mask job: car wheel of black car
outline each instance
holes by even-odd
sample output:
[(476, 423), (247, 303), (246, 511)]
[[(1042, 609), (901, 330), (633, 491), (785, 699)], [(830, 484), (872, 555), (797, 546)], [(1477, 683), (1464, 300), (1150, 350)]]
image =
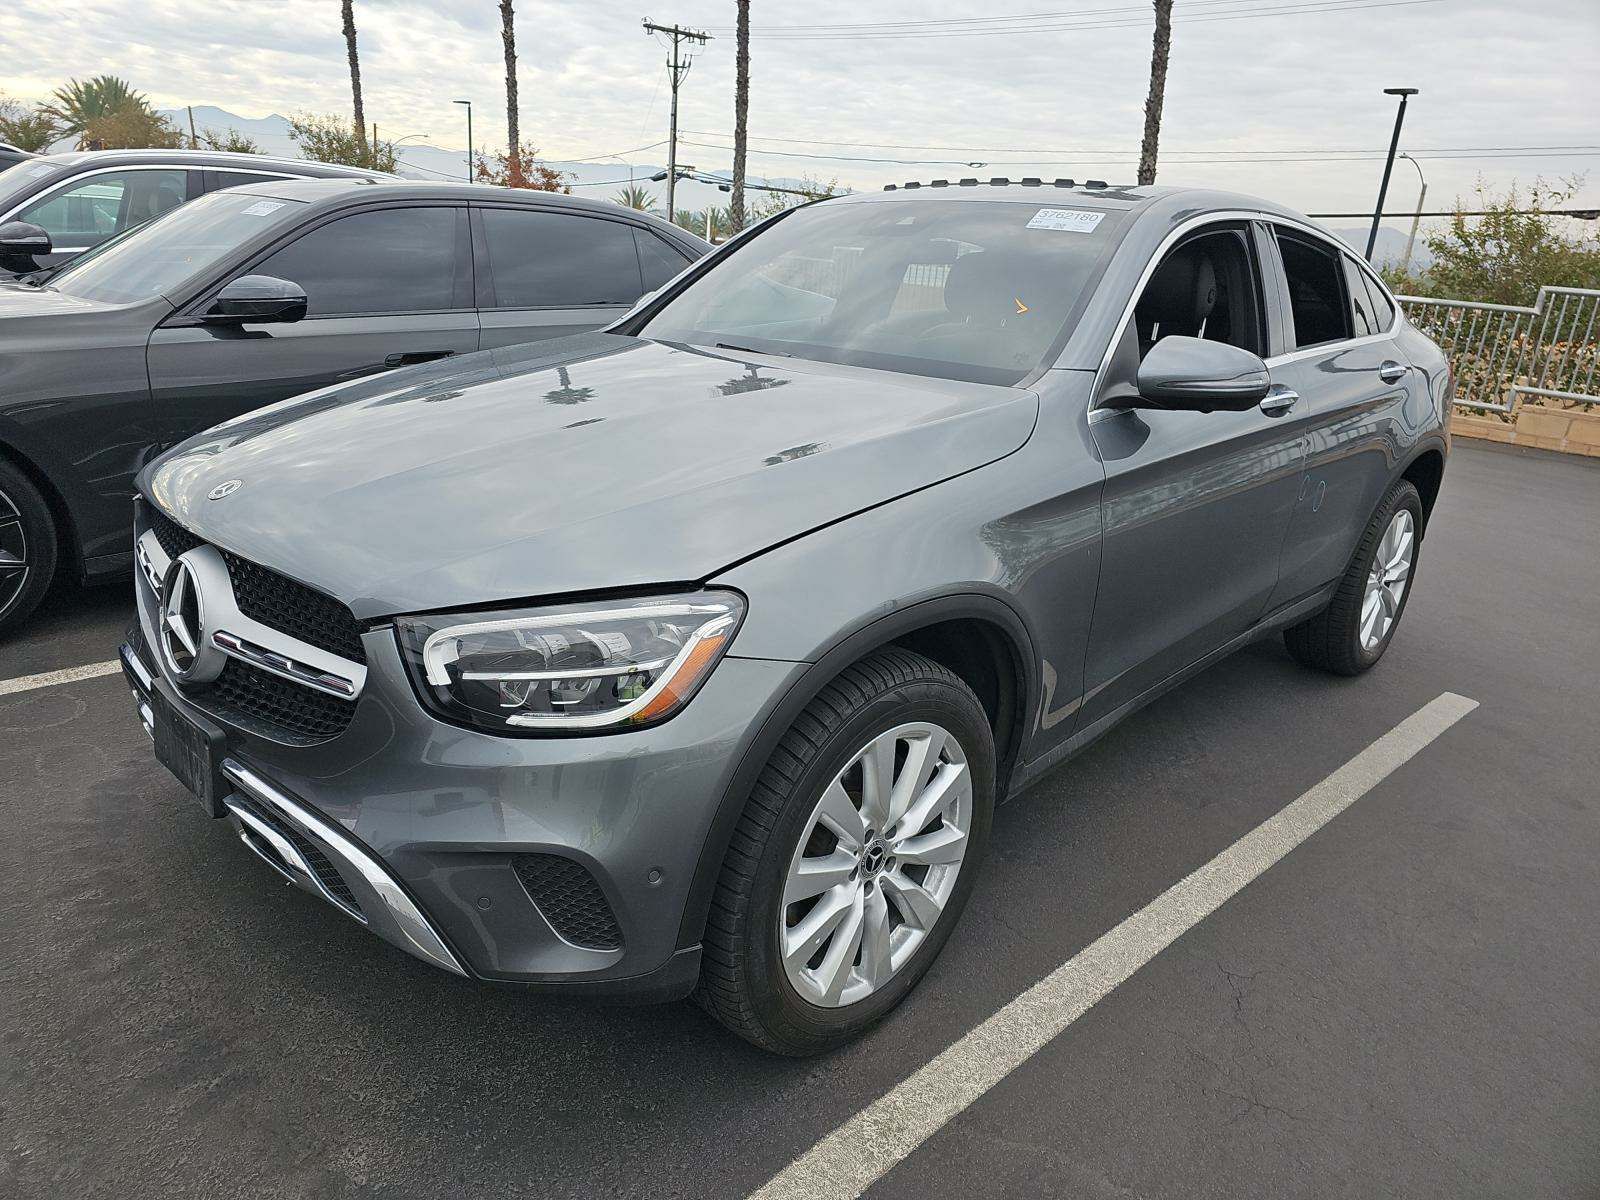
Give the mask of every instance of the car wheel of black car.
[(48, 505), (28, 477), (8, 462), (0, 460), (0, 631), (10, 630), (32, 613), (46, 592), (54, 575), (58, 550), (55, 526)]
[(919, 654), (889, 648), (842, 671), (795, 720), (759, 777), (731, 843), (708, 918), (699, 999), (727, 1027), (764, 1049), (795, 1055), (819, 1053), (852, 1039), (895, 1007), (937, 957), (969, 897), (986, 845), (994, 799), (995, 754), (992, 731), (979, 700), (958, 676)]
[(1300, 663), (1343, 675), (1357, 675), (1373, 667), (1382, 656), (1397, 629), (1409, 597), (1420, 546), (1423, 518), (1420, 496), (1410, 481), (1397, 481), (1375, 511), (1330, 605), (1312, 618), (1284, 631), (1287, 648)]

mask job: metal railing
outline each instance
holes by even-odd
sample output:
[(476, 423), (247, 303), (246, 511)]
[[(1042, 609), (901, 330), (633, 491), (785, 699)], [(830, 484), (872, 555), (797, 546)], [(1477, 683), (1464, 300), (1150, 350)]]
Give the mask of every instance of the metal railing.
[(1600, 403), (1596, 388), (1600, 351), (1600, 290), (1542, 286), (1532, 307), (1405, 296), (1398, 297), (1410, 322), (1437, 342), (1450, 358), (1456, 381), (1456, 403), (1460, 406), (1512, 415), (1523, 397), (1531, 396), (1584, 405)]

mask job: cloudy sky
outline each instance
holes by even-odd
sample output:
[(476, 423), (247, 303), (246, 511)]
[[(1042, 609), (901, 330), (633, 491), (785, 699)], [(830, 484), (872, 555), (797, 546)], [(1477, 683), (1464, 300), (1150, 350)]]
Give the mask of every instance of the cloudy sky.
[[(1237, 187), (1317, 212), (1370, 209), (1395, 109), (1384, 86), (1418, 86), (1401, 144), (1423, 162), (1433, 205), (1470, 192), (1479, 175), (1492, 185), (1589, 172), (1580, 199), (1600, 206), (1600, 0), (1177, 0), (1160, 180)], [(974, 174), (1133, 178), (1148, 78), (1151, 7), (1136, 0), (814, 0), (804, 5), (753, 2), (752, 172), (834, 179), (861, 189), (893, 180)], [(339, 0), (13, 0), (0, 32), (0, 93), (32, 100), (69, 78), (108, 72), (128, 77), (160, 107), (210, 103), (248, 117), (349, 109)], [(731, 160), (734, 0), (651, 0), (650, 6), (606, 0), (517, 0), (523, 134), (553, 158), (661, 163), (667, 118), (664, 48), (641, 30), (642, 17), (706, 28), (716, 39), (699, 52), (683, 91), (684, 161), (723, 170)], [(388, 134), (455, 148), (466, 141), (457, 97), (475, 100), (478, 143), (504, 140), (503, 80), (496, 0), (356, 0), (367, 113)], [(1401, 163), (1390, 209), (1415, 204), (1417, 174)]]

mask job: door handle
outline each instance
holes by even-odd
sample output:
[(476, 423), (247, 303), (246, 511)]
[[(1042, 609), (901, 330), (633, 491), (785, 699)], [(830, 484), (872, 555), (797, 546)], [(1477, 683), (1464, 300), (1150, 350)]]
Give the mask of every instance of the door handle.
[(443, 359), (453, 356), (456, 352), (452, 350), (429, 351), (394, 353), (387, 356), (384, 361), (386, 367), (393, 368), (418, 364)]
[(1299, 400), (1299, 393), (1282, 385), (1274, 385), (1259, 405), (1260, 412), (1272, 417), (1281, 416), (1290, 411)]
[(1381, 365), (1378, 371), (1380, 379), (1386, 383), (1397, 383), (1406, 375), (1407, 369), (1404, 365), (1389, 359)]

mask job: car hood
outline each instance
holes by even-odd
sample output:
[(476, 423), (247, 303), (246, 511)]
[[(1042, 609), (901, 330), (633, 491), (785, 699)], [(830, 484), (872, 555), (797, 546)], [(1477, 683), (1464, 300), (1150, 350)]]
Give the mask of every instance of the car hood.
[(59, 322), (63, 317), (92, 316), (103, 313), (113, 306), (85, 299), (64, 295), (47, 287), (39, 288), (16, 282), (0, 282), (0, 320), (6, 323), (6, 328), (13, 328), (18, 321)]
[[(224, 424), (176, 448), (146, 471), (140, 485), (164, 510), (206, 539), (344, 599), (360, 618), (597, 590), (693, 582), (788, 539), (1007, 455), (1027, 441), (1036, 420), (1037, 397), (1023, 390), (657, 343), (620, 335), (590, 334), (502, 349), (309, 394)], [(214, 501), (207, 496), (230, 479), (241, 483)]]

